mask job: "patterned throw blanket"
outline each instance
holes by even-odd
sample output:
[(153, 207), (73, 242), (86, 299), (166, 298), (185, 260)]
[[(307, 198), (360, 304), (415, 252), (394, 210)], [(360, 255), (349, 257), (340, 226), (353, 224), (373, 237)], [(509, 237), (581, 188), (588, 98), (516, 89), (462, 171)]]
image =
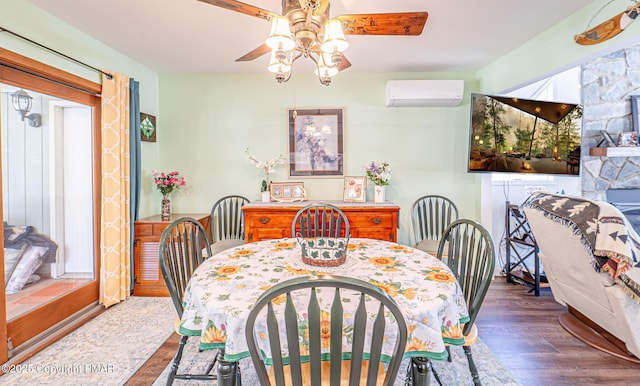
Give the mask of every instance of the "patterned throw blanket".
[(47, 263), (52, 263), (56, 262), (57, 244), (48, 237), (42, 234), (37, 233), (32, 226), (17, 226), (9, 225), (4, 221), (4, 244), (5, 248), (21, 249), (25, 245), (30, 245), (48, 248), (43, 254), (42, 257), (42, 262)]
[(608, 273), (616, 283), (620, 285), (636, 302), (640, 303), (640, 238), (625, 216), (614, 206), (605, 202), (589, 200), (575, 197), (539, 192), (531, 195), (522, 206), (542, 211), (545, 216), (562, 223), (572, 228), (575, 234), (579, 235), (583, 244), (587, 250), (591, 252), (593, 266), (596, 271)]

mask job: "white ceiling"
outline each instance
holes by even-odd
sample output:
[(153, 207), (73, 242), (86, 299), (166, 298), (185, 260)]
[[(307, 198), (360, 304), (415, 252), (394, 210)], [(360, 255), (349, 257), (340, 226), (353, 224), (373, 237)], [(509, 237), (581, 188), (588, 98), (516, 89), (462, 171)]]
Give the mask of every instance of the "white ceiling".
[[(350, 45), (345, 54), (353, 65), (345, 72), (401, 72), (472, 71), (483, 67), (593, 1), (588, 0), (490, 0), (457, 2), (446, 0), (331, 0), (331, 16), (356, 13), (380, 13), (426, 11), (429, 15), (423, 34), (417, 37), (399, 36), (347, 36)], [(159, 73), (262, 72), (266, 70), (268, 54), (250, 62), (235, 62), (236, 59), (262, 44), (271, 27), (267, 21), (193, 0), (29, 0), (30, 2)], [(246, 0), (247, 3), (280, 14), (281, 2), (277, 0)], [(574, 35), (557, 38), (572, 40)], [(585, 29), (590, 20), (585, 20)]]

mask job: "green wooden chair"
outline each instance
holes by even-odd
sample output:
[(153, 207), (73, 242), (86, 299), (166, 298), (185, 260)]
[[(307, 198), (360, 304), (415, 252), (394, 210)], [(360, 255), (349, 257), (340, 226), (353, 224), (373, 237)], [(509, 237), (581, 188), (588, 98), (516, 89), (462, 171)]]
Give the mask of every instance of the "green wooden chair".
[(430, 254), (435, 256), (437, 252), (440, 239), (448, 225), (459, 218), (458, 210), (455, 204), (449, 199), (443, 196), (435, 195), (427, 195), (417, 199), (412, 206), (411, 217), (415, 240), (415, 248), (422, 250)]
[(244, 244), (245, 240), (244, 227), (244, 218), (242, 210), (242, 206), (251, 201), (247, 198), (239, 195), (229, 195), (219, 199), (212, 207), (210, 214), (210, 230), (211, 228), (210, 240), (212, 243), (212, 253), (215, 254), (227, 249)]
[[(203, 261), (211, 256), (211, 250), (206, 231), (202, 225), (194, 219), (185, 217), (175, 220), (162, 233), (159, 245), (159, 259), (162, 275), (166, 284), (171, 298), (178, 315), (176, 326), (176, 332), (178, 332), (179, 322), (183, 312), (183, 298), (186, 286), (193, 273)], [(211, 373), (216, 362), (211, 363), (204, 374), (191, 374), (177, 373), (184, 348), (189, 336), (181, 335), (179, 346), (172, 363), (171, 369), (167, 379), (167, 385), (172, 385), (175, 379), (216, 380), (216, 375)]]
[[(407, 341), (407, 328), (403, 315), (391, 297), (378, 287), (360, 280), (341, 276), (305, 276), (284, 281), (265, 291), (257, 300), (248, 316), (245, 332), (250, 354), (261, 385), (305, 385), (318, 386), (325, 384), (338, 385), (348, 379), (351, 386), (360, 385), (361, 379), (366, 379), (366, 385), (376, 385), (379, 378), (383, 380), (382, 385), (392, 385), (398, 373)], [(343, 307), (346, 298), (357, 300), (357, 310), (349, 313), (353, 319), (353, 337), (349, 353), (343, 352), (343, 321), (345, 317)], [(385, 331), (396, 330), (394, 348), (388, 366), (381, 365), (381, 357)], [(317, 293), (318, 289), (333, 299), (324, 312), (330, 311), (328, 327), (323, 320)], [(255, 327), (258, 316), (266, 319), (268, 335), (266, 340), (256, 336)], [(375, 321), (368, 320), (365, 308), (365, 298), (375, 300), (373, 308), (378, 307)], [(264, 362), (261, 348), (268, 345), (272, 354), (271, 376)], [(304, 304), (308, 304), (307, 309), (297, 311), (293, 303), (296, 298), (305, 299)], [(307, 315), (307, 333), (300, 331), (300, 322)], [(371, 346), (365, 347), (366, 331), (372, 331)], [(308, 352), (301, 352), (300, 341), (308, 339)], [(328, 344), (329, 354), (321, 353), (322, 346)], [(385, 316), (394, 318), (396, 323), (387, 323)], [(288, 347), (288, 356), (283, 353), (283, 347)], [(281, 336), (287, 339), (281, 343)], [(274, 310), (279, 310), (279, 317)]]
[[(495, 252), (493, 242), (489, 233), (483, 226), (476, 222), (466, 219), (461, 219), (451, 223), (443, 233), (436, 256), (447, 264), (454, 274), (463, 292), (469, 312), (469, 321), (464, 325), (463, 332), (465, 340), (463, 347), (475, 385), (481, 385), (477, 369), (472, 357), (471, 346), (477, 341), (478, 335), (477, 327), (474, 323), (488, 289), (494, 273), (495, 263)], [(435, 379), (441, 384), (439, 379), (434, 371)]]
[(335, 238), (342, 237), (346, 237), (350, 235), (350, 227), (349, 222), (345, 214), (337, 207), (331, 204), (325, 203), (314, 203), (301, 208), (294, 217), (291, 227), (291, 233), (292, 237), (297, 237), (298, 231), (303, 238), (324, 237), (330, 237)]

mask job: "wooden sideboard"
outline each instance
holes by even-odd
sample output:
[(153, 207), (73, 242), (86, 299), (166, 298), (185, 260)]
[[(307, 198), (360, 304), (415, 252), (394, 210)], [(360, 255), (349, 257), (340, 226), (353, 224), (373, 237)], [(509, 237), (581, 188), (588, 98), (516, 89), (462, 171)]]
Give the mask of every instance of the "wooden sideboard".
[(134, 296), (169, 296), (159, 265), (159, 243), (163, 230), (174, 221), (183, 217), (190, 217), (200, 222), (207, 232), (208, 237), (210, 233), (210, 218), (208, 214), (172, 214), (168, 220), (162, 220), (160, 214), (135, 221), (134, 226), (134, 286), (133, 290)]
[[(378, 204), (372, 202), (360, 203), (347, 203), (340, 201), (321, 201), (325, 203), (329, 203), (335, 205), (343, 211), (349, 220), (351, 238), (369, 238), (397, 242), (398, 218), (400, 207), (390, 202)], [(248, 242), (289, 237), (296, 237), (291, 235), (291, 224), (295, 215), (299, 209), (313, 202), (309, 201), (290, 203), (280, 203), (274, 202), (266, 203), (257, 201), (246, 204), (242, 207), (244, 214), (245, 241)]]

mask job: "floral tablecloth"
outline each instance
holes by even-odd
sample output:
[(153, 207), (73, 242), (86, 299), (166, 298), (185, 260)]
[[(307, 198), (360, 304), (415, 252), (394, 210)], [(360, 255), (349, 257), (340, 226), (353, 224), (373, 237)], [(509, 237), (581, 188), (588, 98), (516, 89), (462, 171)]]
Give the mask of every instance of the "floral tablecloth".
[(447, 359), (445, 344), (461, 345), (464, 341), (461, 326), (470, 319), (461, 289), (448, 267), (436, 258), (419, 250), (386, 241), (367, 239), (350, 239), (346, 262), (338, 267), (329, 268), (308, 266), (301, 261), (301, 248), (295, 239), (277, 239), (246, 244), (217, 254), (205, 261), (194, 273), (185, 292), (184, 309), (179, 331), (182, 335), (201, 336), (201, 349), (225, 348), (225, 360), (236, 361), (249, 356), (245, 333), (245, 324), (252, 305), (263, 292), (277, 283), (298, 276), (329, 274), (347, 276), (367, 281), (381, 288), (394, 298), (405, 318), (408, 329), (408, 338), (405, 357), (425, 357), (438, 360)]

